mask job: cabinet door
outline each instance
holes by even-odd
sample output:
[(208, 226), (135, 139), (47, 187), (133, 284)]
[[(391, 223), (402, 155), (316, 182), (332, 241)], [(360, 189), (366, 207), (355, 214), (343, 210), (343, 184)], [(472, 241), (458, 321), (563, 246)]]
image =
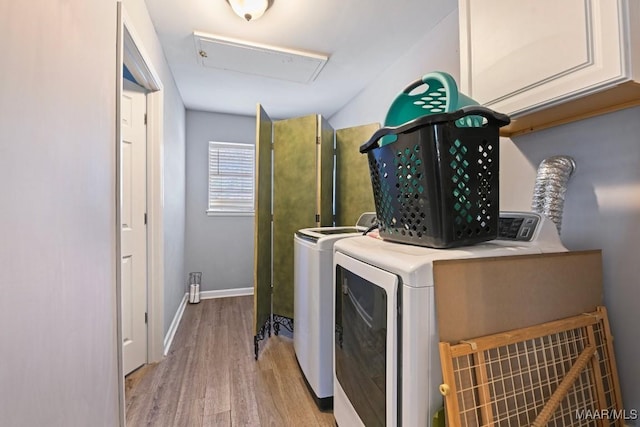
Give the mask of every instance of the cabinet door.
[(630, 72), (625, 45), (627, 2), (614, 0), (538, 0), (534, 1), (486, 0), (480, 1), (460, 0), (461, 86), (461, 91), (480, 103), (495, 110), (515, 116), (557, 104), (576, 97), (596, 92), (607, 86), (628, 80)]

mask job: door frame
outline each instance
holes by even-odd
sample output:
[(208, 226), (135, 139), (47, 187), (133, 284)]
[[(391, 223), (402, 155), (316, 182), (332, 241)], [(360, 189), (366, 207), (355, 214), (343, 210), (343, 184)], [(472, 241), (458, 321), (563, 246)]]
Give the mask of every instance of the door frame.
[(147, 311), (148, 315), (147, 332), (147, 364), (161, 360), (164, 354), (164, 254), (163, 211), (163, 133), (164, 95), (163, 84), (150, 59), (121, 1), (117, 1), (118, 26), (117, 33), (116, 135), (116, 167), (115, 174), (116, 196), (115, 204), (116, 228), (116, 311), (118, 374), (120, 417), (120, 423), (123, 427), (126, 422), (124, 384), (122, 332), (120, 260), (121, 256), (121, 242), (120, 229), (121, 211), (120, 174), (121, 160), (120, 153), (122, 136), (121, 131), (121, 99), (123, 87), (123, 68), (125, 64), (140, 85), (147, 89), (147, 175)]

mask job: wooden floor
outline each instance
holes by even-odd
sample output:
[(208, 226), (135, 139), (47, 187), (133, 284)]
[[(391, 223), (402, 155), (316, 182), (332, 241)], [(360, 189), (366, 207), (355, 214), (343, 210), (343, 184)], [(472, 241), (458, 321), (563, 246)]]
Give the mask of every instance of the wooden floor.
[(281, 336), (272, 336), (262, 341), (258, 361), (254, 360), (253, 343), (253, 296), (203, 300), (200, 304), (187, 306), (169, 353), (163, 361), (143, 367), (126, 377), (127, 426), (197, 427), (203, 426), (336, 426), (332, 413), (318, 410), (307, 389), (296, 361), (291, 338)]

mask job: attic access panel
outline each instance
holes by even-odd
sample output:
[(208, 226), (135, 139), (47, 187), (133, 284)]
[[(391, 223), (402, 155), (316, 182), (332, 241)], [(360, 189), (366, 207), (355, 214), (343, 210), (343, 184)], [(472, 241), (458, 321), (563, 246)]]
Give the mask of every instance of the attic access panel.
[(194, 32), (194, 36), (197, 58), (201, 66), (208, 68), (227, 70), (301, 83), (309, 83), (314, 81), (328, 60), (328, 56), (319, 54), (281, 48), (198, 32)]

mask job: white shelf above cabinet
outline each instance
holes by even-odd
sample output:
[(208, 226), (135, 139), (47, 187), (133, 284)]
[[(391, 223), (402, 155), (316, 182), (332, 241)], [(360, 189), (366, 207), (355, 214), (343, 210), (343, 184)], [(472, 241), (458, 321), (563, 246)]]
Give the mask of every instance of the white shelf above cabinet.
[(511, 116), (513, 122), (500, 130), (504, 136), (513, 136), (640, 104), (640, 7), (637, 0), (539, 0), (533, 1), (491, 0), (459, 0), (460, 21), (461, 91), (483, 105)]

